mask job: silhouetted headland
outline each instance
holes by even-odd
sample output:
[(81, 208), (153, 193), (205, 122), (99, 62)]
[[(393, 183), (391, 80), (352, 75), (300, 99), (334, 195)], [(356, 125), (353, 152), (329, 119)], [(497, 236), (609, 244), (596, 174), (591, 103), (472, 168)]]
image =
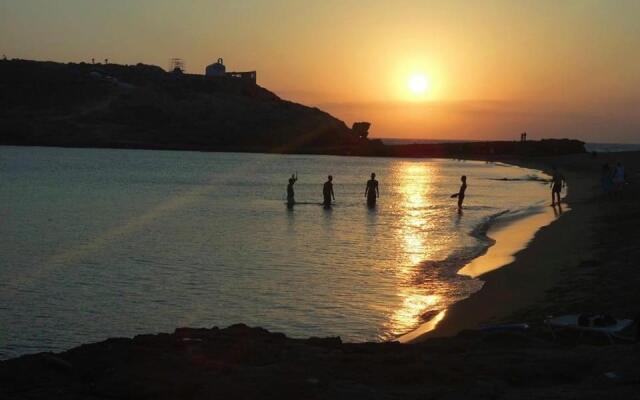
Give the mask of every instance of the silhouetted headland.
[(493, 157), (557, 155), (584, 153), (584, 143), (576, 140), (507, 141), (400, 145), (385, 145), (381, 140), (368, 138), (369, 122), (355, 122), (351, 129), (342, 121), (321, 110), (284, 100), (249, 79), (217, 79), (205, 76), (163, 71), (160, 67), (141, 64), (133, 65), (41, 62), (25, 60), (0, 60), (0, 145), (15, 145), (161, 149), (216, 151), (322, 154), (394, 157), (440, 157), (474, 159), (489, 159)]

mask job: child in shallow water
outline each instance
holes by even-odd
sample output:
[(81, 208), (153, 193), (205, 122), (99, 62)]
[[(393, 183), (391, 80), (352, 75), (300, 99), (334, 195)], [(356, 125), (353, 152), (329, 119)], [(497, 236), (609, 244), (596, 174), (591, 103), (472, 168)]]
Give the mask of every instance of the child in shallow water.
[(467, 179), (466, 175), (462, 175), (464, 176), (461, 176), (461, 181), (462, 183), (460, 187), (459, 192), (452, 195), (450, 196), (453, 198), (457, 198), (458, 200), (458, 212), (462, 214), (462, 207), (465, 196), (465, 194), (467, 187), (467, 182), (466, 184)]

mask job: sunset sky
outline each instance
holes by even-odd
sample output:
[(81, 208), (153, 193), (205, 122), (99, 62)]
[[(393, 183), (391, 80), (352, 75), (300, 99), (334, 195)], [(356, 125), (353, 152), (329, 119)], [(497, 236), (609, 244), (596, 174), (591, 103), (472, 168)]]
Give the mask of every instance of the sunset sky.
[[(183, 1), (147, 0), (0, 0), (0, 52), (10, 58), (79, 62), (105, 59), (122, 64), (148, 63), (167, 68), (170, 57), (183, 57), (188, 73), (203, 73), (205, 66), (223, 56), (228, 70), (258, 70), (258, 83), (282, 97), (324, 109), (348, 123), (363, 120), (372, 122), (373, 137), (444, 139), (517, 139), (526, 130), (531, 138), (568, 137), (601, 142), (640, 142), (640, 1), (424, 1), (332, 1), (311, 2), (288, 0)], [(409, 82), (413, 79), (418, 79), (418, 90), (412, 91)]]

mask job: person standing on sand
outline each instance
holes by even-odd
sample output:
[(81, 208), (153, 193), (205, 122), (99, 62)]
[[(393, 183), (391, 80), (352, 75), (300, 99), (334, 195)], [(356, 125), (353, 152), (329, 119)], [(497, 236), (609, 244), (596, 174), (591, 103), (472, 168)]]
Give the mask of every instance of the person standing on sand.
[(553, 168), (553, 173), (551, 182), (552, 190), (552, 201), (551, 206), (556, 206), (556, 197), (557, 199), (557, 204), (560, 205), (560, 196), (562, 189), (566, 184), (566, 181), (564, 177), (554, 165)]
[(287, 186), (287, 206), (288, 208), (292, 208), (295, 203), (295, 199), (294, 198), (295, 194), (294, 191), (293, 186), (297, 180), (297, 173), (293, 174), (289, 180), (289, 184)]
[(375, 173), (371, 173), (371, 179), (367, 181), (366, 187), (364, 195), (367, 199), (367, 204), (369, 208), (374, 208), (376, 205), (376, 200), (379, 196), (378, 181), (375, 179), (376, 175)]
[(461, 175), (461, 182), (462, 182), (458, 193), (451, 195), (451, 198), (457, 198), (458, 200), (458, 213), (461, 214), (462, 212), (462, 207), (465, 196), (465, 193), (467, 188), (467, 184), (466, 182), (467, 178), (464, 174), (462, 177)]
[(625, 181), (625, 171), (624, 167), (621, 162), (618, 162), (616, 166), (613, 171), (613, 175), (612, 179), (615, 190), (617, 192), (621, 191), (623, 189)]
[(332, 180), (332, 175), (329, 175), (328, 178), (327, 182), (324, 183), (323, 190), (323, 197), (324, 199), (323, 204), (325, 209), (330, 209), (331, 207), (332, 197), (334, 202), (335, 201), (335, 197), (333, 189)]

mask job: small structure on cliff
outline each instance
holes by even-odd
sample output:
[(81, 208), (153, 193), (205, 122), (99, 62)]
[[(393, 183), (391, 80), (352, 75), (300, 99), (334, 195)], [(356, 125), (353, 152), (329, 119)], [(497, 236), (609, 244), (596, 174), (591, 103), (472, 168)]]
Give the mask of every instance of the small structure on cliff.
[(184, 61), (180, 58), (171, 58), (169, 64), (169, 71), (173, 73), (181, 74), (184, 73), (185, 69), (185, 65)]
[(226, 66), (225, 66), (222, 58), (219, 58), (216, 63), (211, 64), (206, 67), (205, 72), (205, 77), (216, 78), (224, 78), (239, 79), (251, 82), (256, 85), (257, 75), (256, 71), (238, 72), (226, 72)]
[(219, 58), (216, 63), (207, 66), (205, 71), (205, 75), (208, 77), (221, 77), (225, 76), (226, 72), (226, 68), (224, 64), (223, 63), (223, 59)]

